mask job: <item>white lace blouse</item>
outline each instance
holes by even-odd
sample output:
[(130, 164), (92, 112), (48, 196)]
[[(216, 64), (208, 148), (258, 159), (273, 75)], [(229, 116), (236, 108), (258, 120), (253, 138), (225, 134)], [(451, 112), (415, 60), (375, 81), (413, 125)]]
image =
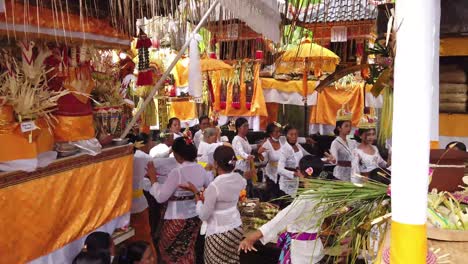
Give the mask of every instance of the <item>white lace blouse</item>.
[(233, 149), (235, 153), (238, 160), (236, 163), (236, 170), (241, 170), (239, 171), (245, 172), (250, 170), (250, 161), (247, 160), (248, 156), (251, 155), (252, 150), (256, 149), (256, 145), (251, 145), (246, 139), (236, 135), (233, 140), (232, 143)]
[[(330, 154), (335, 158), (337, 162), (333, 172), (333, 176), (341, 180), (346, 181), (350, 181), (351, 176), (351, 172), (352, 152), (357, 146), (357, 142), (350, 139), (344, 140), (340, 137), (337, 137), (332, 143), (330, 149)], [(350, 162), (350, 167), (341, 166), (337, 163), (341, 161)]]
[(210, 144), (203, 141), (201, 141), (199, 146), (198, 149), (198, 162), (202, 162), (210, 164), (214, 163), (213, 162), (213, 155), (216, 148), (224, 144), (222, 143), (212, 143)]
[(200, 190), (204, 187), (208, 186), (212, 179), (205, 169), (198, 164), (193, 162), (184, 162), (170, 172), (164, 184), (161, 184), (157, 182), (153, 184), (150, 190), (151, 195), (154, 196), (158, 203), (163, 203), (169, 200), (167, 209), (165, 213), (164, 219), (186, 219), (198, 216), (197, 215), (196, 210), (196, 204), (194, 199), (186, 200), (176, 200), (174, 201), (169, 198), (174, 197), (181, 197), (194, 196), (191, 192), (181, 189), (178, 185), (190, 182), (196, 186)]
[(357, 183), (361, 183), (362, 179), (356, 176), (356, 174), (368, 173), (378, 168), (387, 168), (387, 163), (380, 155), (378, 150), (376, 146), (372, 146), (375, 153), (371, 155), (364, 152), (358, 148), (353, 149), (352, 170), (351, 181)]
[(239, 199), (239, 193), (246, 187), (246, 181), (239, 173), (228, 173), (217, 176), (204, 192), (204, 202), (198, 201), (196, 209), (200, 219), (207, 222), (206, 236), (209, 236), (213, 234), (223, 233), (238, 227), (242, 225), (240, 214), (237, 208), (237, 204)]
[(296, 143), (298, 150), (299, 151), (295, 152), (293, 147), (288, 143), (284, 143), (281, 148), (280, 157), (278, 164), (278, 173), (280, 176), (279, 184), (280, 190), (293, 197), (295, 196), (299, 185), (299, 179), (294, 175), (294, 171), (289, 170), (286, 168), (293, 169), (297, 169), (299, 165), (299, 162), (304, 155), (310, 155), (302, 146)]
[(147, 164), (151, 161), (151, 157), (147, 154), (139, 150), (137, 150), (134, 155), (133, 170), (133, 188), (134, 192), (136, 191), (140, 191), (138, 197), (133, 197), (131, 208), (131, 213), (136, 214), (134, 213), (139, 213), (143, 211), (148, 207), (148, 203), (145, 197), (141, 191), (144, 189), (146, 170)]
[(266, 176), (271, 180), (276, 183), (277, 183), (278, 179), (278, 164), (281, 154), (281, 141), (280, 144), (280, 148), (277, 150), (274, 149), (270, 141), (270, 139), (267, 139), (263, 145), (263, 147), (266, 151), (262, 153), (262, 155), (267, 163), (267, 164), (264, 170)]

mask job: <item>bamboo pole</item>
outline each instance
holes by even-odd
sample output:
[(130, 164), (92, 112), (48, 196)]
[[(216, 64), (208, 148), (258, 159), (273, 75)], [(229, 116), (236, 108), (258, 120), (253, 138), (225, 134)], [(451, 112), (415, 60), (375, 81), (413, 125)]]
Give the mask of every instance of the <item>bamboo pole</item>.
[(181, 49), (168, 68), (152, 89), (150, 93), (145, 99), (142, 106), (127, 126), (122, 134), (119, 138), (125, 138), (140, 116), (145, 108), (148, 104), (154, 97), (159, 88), (164, 82), (169, 75), (171, 71), (175, 66), (178, 61), (182, 56), (189, 45), (194, 36), (200, 29), (211, 13), (214, 9), (219, 3), (219, 0), (215, 0), (202, 18), (197, 25)]

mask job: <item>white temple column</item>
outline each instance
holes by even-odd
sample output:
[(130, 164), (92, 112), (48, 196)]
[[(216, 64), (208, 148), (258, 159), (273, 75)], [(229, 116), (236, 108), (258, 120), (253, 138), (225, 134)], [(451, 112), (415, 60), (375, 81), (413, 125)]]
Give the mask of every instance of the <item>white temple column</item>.
[(434, 28), (434, 37), (433, 35), (434, 43), (434, 51), (435, 55), (433, 58), (433, 86), (433, 92), (431, 110), (431, 128), (430, 132), (431, 148), (442, 148), (445, 146), (439, 146), (439, 78), (440, 74), (439, 68), (440, 30), (440, 15), (441, 9), (439, 0), (437, 4), (434, 7), (434, 21), (436, 24)]
[(392, 157), (392, 192), (391, 264), (421, 264), (426, 263), (427, 246), (426, 223), (430, 139), (434, 80), (436, 74), (434, 64), (438, 58), (438, 44), (435, 40), (439, 26), (440, 0), (413, 0), (409, 1), (397, 1), (396, 8), (397, 48), (394, 76), (394, 99)]

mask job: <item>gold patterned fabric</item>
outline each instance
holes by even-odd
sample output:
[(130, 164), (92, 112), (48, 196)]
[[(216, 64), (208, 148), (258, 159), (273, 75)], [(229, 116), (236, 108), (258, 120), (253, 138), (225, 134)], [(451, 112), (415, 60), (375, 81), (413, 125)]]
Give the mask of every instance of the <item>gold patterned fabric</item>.
[[(0, 243), (1, 254), (0, 263), (24, 263), (50, 253), (87, 234), (113, 219), (130, 211), (132, 196), (132, 185), (133, 155), (118, 149), (117, 158), (107, 159), (101, 155), (94, 157), (78, 157), (63, 164), (63, 166), (58, 166), (40, 171), (11, 177), (7, 174), (0, 174), (0, 207), (2, 211), (2, 217), (0, 217), (0, 232), (2, 236)], [(9, 185), (4, 183), (4, 179), (9, 179), (15, 182)], [(21, 177), (25, 178), (24, 182), (16, 180)], [(49, 174), (52, 169), (55, 173)]]

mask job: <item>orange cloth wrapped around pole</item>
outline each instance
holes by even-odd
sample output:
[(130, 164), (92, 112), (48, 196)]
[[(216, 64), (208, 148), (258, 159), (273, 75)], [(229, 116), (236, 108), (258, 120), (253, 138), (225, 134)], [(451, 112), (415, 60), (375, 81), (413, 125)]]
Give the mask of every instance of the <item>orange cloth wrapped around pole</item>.
[[(74, 161), (70, 160), (64, 164), (52, 165), (46, 170), (30, 173), (18, 172), (7, 179), (14, 180), (20, 178), (30, 178), (20, 183), (16, 182), (5, 186), (6, 181), (0, 182), (0, 207), (2, 211), (0, 222), (3, 237), (0, 241), (0, 246), (2, 250), (1, 263), (25, 263), (50, 253), (91, 232), (108, 222), (130, 211), (132, 197), (133, 151), (129, 148), (122, 154), (122, 149), (114, 150), (111, 157), (103, 155), (94, 157), (81, 157)], [(66, 168), (70, 164), (74, 167)]]
[(318, 94), (317, 105), (312, 107), (310, 122), (312, 124), (317, 124), (336, 125), (336, 113), (344, 104), (348, 104), (349, 110), (353, 113), (352, 124), (354, 127), (358, 124), (364, 108), (364, 98), (363, 89), (357, 88), (352, 90), (336, 89), (333, 87), (328, 87)]

